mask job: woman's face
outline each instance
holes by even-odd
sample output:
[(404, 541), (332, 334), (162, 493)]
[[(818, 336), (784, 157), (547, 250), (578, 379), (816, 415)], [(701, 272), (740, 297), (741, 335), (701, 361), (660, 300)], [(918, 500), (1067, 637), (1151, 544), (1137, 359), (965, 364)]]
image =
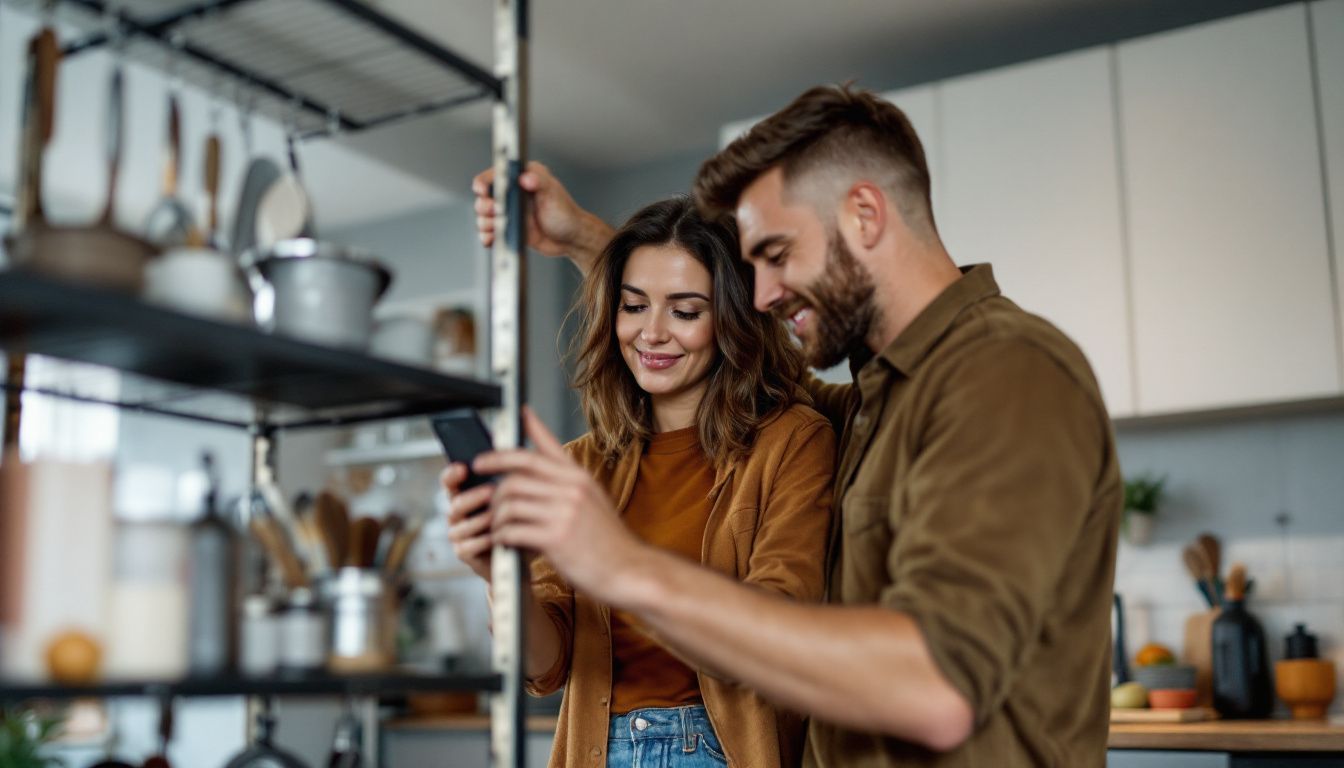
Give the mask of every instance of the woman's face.
[(640, 387), (650, 395), (661, 398), (688, 396), (699, 398), (717, 353), (713, 331), (711, 274), (699, 261), (678, 245), (643, 245), (632, 252), (624, 267), (616, 321), (616, 334), (622, 355)]

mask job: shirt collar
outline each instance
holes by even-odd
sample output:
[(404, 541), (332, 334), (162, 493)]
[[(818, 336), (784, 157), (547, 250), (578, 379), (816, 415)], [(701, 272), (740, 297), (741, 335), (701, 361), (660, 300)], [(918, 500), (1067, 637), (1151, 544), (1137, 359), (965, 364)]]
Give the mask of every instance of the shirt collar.
[(857, 379), (859, 370), (875, 356), (907, 376), (912, 375), (914, 371), (965, 309), (983, 300), (1000, 294), (1000, 290), (994, 278), (991, 264), (979, 264), (959, 268), (963, 276), (946, 288), (881, 352), (875, 355), (865, 347), (851, 356), (851, 369)]

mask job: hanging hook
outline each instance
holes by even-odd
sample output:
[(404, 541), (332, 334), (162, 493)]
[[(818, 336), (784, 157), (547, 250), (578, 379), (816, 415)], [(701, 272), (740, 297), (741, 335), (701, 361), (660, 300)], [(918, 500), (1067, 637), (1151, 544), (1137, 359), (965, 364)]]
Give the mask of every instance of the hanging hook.
[(247, 81), (239, 81), (236, 86), (235, 95), (240, 132), (242, 136), (245, 155), (250, 158), (253, 152), (252, 120), (255, 96)]
[(182, 76), (180, 67), (181, 55), (186, 43), (184, 34), (179, 30), (174, 30), (169, 37), (169, 51), (166, 69), (168, 74), (170, 91), (176, 96), (180, 91), (182, 84)]

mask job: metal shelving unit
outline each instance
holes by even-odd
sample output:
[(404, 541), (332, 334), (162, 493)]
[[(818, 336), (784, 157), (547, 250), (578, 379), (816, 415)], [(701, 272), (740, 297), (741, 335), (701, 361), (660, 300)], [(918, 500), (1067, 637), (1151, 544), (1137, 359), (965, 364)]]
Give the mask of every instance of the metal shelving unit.
[(501, 685), (501, 676), (491, 673), (440, 675), (390, 673), (377, 675), (276, 677), (258, 678), (237, 677), (203, 678), (157, 681), (116, 681), (93, 685), (69, 686), (46, 684), (7, 685), (0, 689), (0, 702), (20, 702), (30, 700), (69, 700), (86, 698), (137, 697), (161, 697), (320, 696), (372, 697), (410, 692), (470, 691), (499, 692)]
[[(24, 385), (21, 366), (0, 381), (8, 394), (29, 391), (249, 430), (253, 436), (254, 463), (279, 432), (417, 415), (462, 405), (493, 409), (490, 421), (498, 447), (521, 446), (521, 394), (524, 390), (525, 287), (523, 200), (517, 181), (526, 159), (528, 0), (495, 0), (495, 65), (490, 72), (356, 0), (211, 0), (173, 3), (156, 0), (57, 0), (56, 5), (73, 11), (89, 34), (65, 47), (67, 57), (107, 44), (112, 21), (127, 38), (126, 56), (170, 68), (182, 81), (215, 91), (225, 77), (260, 97), (252, 108), (288, 124), (299, 139), (365, 129), (475, 101), (493, 100), (493, 156), (497, 210), (504, 212), (491, 259), (491, 382), (475, 381), (153, 307), (130, 297), (19, 272), (0, 272), (0, 347), (11, 362), (29, 353), (113, 368), (124, 373), (117, 398), (81, 388), (78, 381), (39, 390)], [(0, 684), (0, 701), (101, 696), (230, 696), (337, 695), (368, 698), (409, 691), (474, 690), (491, 692), (491, 764), (496, 768), (525, 765), (522, 657), (525, 639), (520, 597), (528, 582), (520, 553), (500, 548), (494, 553), (493, 654), (489, 673), (423, 676), (390, 673), (372, 676), (257, 679), (233, 678), (119, 682), (87, 687)], [(8, 0), (11, 4), (38, 8), (43, 3)]]

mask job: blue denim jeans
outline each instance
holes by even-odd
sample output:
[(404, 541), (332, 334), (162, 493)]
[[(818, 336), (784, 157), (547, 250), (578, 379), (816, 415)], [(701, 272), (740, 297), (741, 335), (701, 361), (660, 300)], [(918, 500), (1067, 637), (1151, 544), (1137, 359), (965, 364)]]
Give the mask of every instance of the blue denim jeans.
[(607, 768), (721, 768), (728, 764), (704, 706), (694, 705), (672, 708), (651, 708), (634, 710), (610, 719)]

